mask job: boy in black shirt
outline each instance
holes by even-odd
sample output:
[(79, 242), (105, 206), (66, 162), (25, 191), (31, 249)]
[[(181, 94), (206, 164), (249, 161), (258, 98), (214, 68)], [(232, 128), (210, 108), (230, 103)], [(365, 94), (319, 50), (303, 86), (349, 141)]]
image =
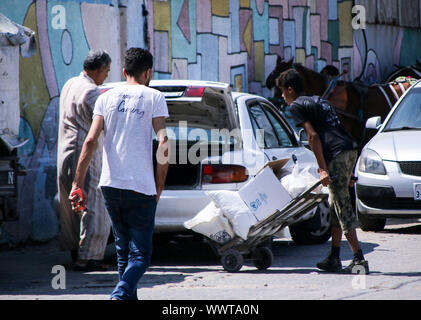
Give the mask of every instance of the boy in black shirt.
[[(362, 273), (369, 274), (368, 262), (364, 258), (357, 236), (356, 229), (359, 225), (355, 211), (353, 210), (348, 187), (357, 158), (357, 146), (350, 135), (343, 126), (339, 118), (329, 102), (317, 96), (310, 97), (304, 95), (304, 86), (302, 78), (297, 71), (291, 69), (282, 73), (277, 80), (277, 85), (282, 91), (283, 97), (288, 104), (296, 126), (301, 126), (306, 132), (310, 146), (315, 155), (319, 168), (320, 178), (323, 185), (329, 187), (329, 201), (331, 216), (332, 244), (331, 252), (326, 259), (317, 264), (317, 268), (331, 272)], [(349, 266), (343, 269), (339, 256), (342, 236), (343, 231), (354, 254), (354, 258)]]

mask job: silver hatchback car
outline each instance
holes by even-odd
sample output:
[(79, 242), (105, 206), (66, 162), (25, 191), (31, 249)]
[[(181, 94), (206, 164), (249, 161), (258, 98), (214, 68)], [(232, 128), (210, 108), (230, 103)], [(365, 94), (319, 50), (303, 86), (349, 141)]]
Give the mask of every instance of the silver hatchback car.
[[(244, 185), (269, 161), (289, 158), (286, 168), (291, 168), (295, 161), (305, 166), (318, 167), (313, 153), (304, 146), (288, 123), (270, 102), (262, 97), (246, 93), (232, 92), (230, 85), (226, 83), (203, 81), (181, 80), (152, 80), (150, 86), (162, 92), (165, 96), (169, 112), (169, 117), (166, 122), (171, 150), (170, 165), (166, 181), (166, 185), (157, 208), (155, 226), (155, 233), (187, 232), (183, 223), (192, 218), (211, 202), (205, 192), (213, 190), (232, 190), (237, 191)], [(294, 241), (302, 244), (322, 243), (330, 239), (330, 215), (326, 200), (314, 210), (303, 215), (302, 219), (290, 226), (289, 231)], [(106, 83), (100, 87), (103, 92), (122, 84), (123, 83)], [(158, 147), (155, 141), (154, 148)]]
[(378, 132), (363, 149), (356, 166), (355, 172), (358, 178), (358, 182), (356, 186), (356, 207), (360, 220), (362, 229), (366, 231), (378, 231), (383, 229), (387, 218), (421, 218), (421, 81), (419, 81), (406, 92), (396, 104), (382, 124), (380, 117), (369, 118), (366, 124), (367, 129), (377, 129)]

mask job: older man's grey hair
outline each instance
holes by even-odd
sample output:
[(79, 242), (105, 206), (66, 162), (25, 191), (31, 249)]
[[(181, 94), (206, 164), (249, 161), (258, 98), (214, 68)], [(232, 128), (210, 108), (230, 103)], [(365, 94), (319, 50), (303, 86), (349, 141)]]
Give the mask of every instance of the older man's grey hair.
[(84, 69), (85, 70), (89, 71), (90, 70), (96, 70), (100, 68), (101, 67), (107, 67), (110, 62), (111, 64), (111, 58), (108, 53), (104, 50), (103, 50), (97, 49), (99, 50), (91, 50), (85, 60), (83, 65)]

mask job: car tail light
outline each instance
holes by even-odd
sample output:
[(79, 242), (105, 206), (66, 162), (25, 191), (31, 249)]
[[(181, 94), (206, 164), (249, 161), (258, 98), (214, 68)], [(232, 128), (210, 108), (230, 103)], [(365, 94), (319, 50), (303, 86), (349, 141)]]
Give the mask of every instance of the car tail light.
[(197, 87), (191, 86), (187, 88), (185, 93), (185, 97), (202, 97), (205, 89), (205, 87)]
[(245, 167), (238, 165), (223, 165), (219, 164), (215, 165), (210, 164), (206, 164), (202, 166), (202, 183), (205, 184), (235, 183), (245, 182), (248, 178), (247, 170)]

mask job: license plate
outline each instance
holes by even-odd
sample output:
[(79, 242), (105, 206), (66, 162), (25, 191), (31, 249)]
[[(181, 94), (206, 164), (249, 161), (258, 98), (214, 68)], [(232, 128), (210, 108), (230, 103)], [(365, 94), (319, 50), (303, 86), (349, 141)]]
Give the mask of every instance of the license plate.
[(418, 200), (421, 201), (421, 185), (419, 182), (418, 184), (414, 184), (414, 200)]

